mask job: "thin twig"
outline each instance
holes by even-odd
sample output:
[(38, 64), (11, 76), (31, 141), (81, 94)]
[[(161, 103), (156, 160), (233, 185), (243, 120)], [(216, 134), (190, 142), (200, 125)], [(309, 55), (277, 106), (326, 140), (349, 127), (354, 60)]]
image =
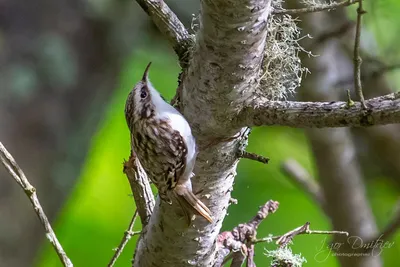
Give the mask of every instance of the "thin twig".
[(395, 206), (394, 212), (394, 216), (381, 232), (378, 235), (378, 236), (365, 243), (366, 244), (370, 244), (377, 241), (382, 239), (383, 237), (386, 241), (387, 240), (394, 236), (395, 233), (399, 230), (400, 226), (400, 200)]
[(332, 4), (320, 5), (311, 7), (296, 9), (292, 9), (274, 10), (271, 14), (278, 15), (286, 15), (284, 14), (293, 15), (309, 13), (324, 11), (329, 11), (333, 9), (335, 9), (339, 7), (344, 7), (349, 6), (359, 1), (357, 0), (343, 0), (345, 1), (330, 3)]
[(310, 230), (309, 228), (310, 224), (311, 223), (307, 222), (302, 226), (298, 227), (288, 232), (283, 235), (279, 236), (268, 237), (254, 240), (253, 243), (255, 244), (263, 242), (271, 242), (271, 240), (277, 240), (276, 243), (277, 244), (281, 247), (283, 247), (290, 243), (295, 236), (305, 234), (322, 234), (326, 235), (339, 234), (348, 236), (349, 234), (348, 232), (342, 231), (330, 231)]
[(311, 51), (322, 45), (326, 42), (333, 39), (334, 38), (339, 38), (345, 35), (352, 28), (355, 23), (355, 22), (348, 20), (349, 21), (344, 21), (343, 24), (342, 24), (337, 27), (332, 29), (333, 30), (324, 31), (321, 35), (317, 36), (316, 37), (308, 49), (309, 50)]
[(373, 71), (368, 75), (371, 78), (375, 78), (392, 71), (398, 70), (400, 67), (400, 63), (393, 63), (395, 64), (388, 65), (384, 65), (380, 68), (377, 70)]
[(282, 169), (295, 184), (296, 184), (312, 197), (318, 205), (319, 204), (323, 209), (325, 202), (323, 193), (318, 183), (311, 176), (296, 160), (292, 159), (287, 159), (282, 165)]
[(260, 162), (266, 164), (268, 164), (270, 159), (267, 157), (262, 156), (255, 153), (248, 152), (244, 150), (239, 150), (238, 155), (238, 157), (243, 158), (244, 158)]
[(354, 102), (351, 98), (351, 95), (350, 90), (347, 90), (347, 108), (352, 108), (350, 107), (354, 106)]
[(140, 234), (140, 231), (136, 232), (132, 231), (133, 228), (138, 214), (138, 210), (136, 209), (134, 214), (131, 220), (127, 230), (124, 233), (124, 235), (119, 245), (115, 250), (115, 252), (113, 256), (108, 265), (108, 267), (110, 267), (114, 266), (115, 263), (121, 254), (124, 248), (130, 239), (135, 235)]
[(0, 158), (2, 163), (6, 169), (9, 173), (23, 190), (28, 197), (33, 207), (35, 212), (39, 219), (44, 229), (46, 234), (46, 238), (49, 240), (61, 261), (63, 266), (72, 267), (73, 265), (71, 261), (66, 254), (58, 240), (42, 207), (40, 203), (36, 193), (36, 189), (31, 185), (20, 167), (12, 156), (6, 149), (0, 141)]
[(367, 108), (363, 94), (362, 90), (361, 77), (361, 68), (362, 60), (360, 56), (360, 43), (361, 29), (362, 15), (366, 13), (362, 6), (362, 0), (358, 0), (359, 5), (357, 9), (357, 17), (356, 30), (354, 46), (354, 76), (355, 88), (363, 109), (366, 110)]
[(381, 234), (381, 236), (385, 237), (387, 239), (393, 236), (400, 227), (400, 202), (396, 204), (395, 213), (395, 214), (393, 218), (389, 224), (385, 227)]

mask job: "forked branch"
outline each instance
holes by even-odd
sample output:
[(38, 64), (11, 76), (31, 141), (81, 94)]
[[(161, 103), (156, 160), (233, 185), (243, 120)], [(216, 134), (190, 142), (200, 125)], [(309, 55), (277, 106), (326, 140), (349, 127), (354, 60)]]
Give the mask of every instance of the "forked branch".
[(305, 234), (313, 234), (332, 235), (337, 234), (349, 236), (349, 233), (345, 231), (331, 231), (311, 230), (310, 228), (310, 224), (311, 223), (307, 222), (302, 226), (298, 227), (280, 236), (267, 237), (265, 238), (254, 240), (253, 244), (264, 242), (269, 242), (273, 240), (276, 240), (276, 244), (280, 246), (280, 247), (284, 247), (288, 245), (293, 239), (295, 236)]
[[(256, 216), (248, 222), (243, 224), (240, 224), (231, 231), (226, 231), (219, 234), (217, 241), (217, 251), (218, 249), (216, 264), (215, 262), (214, 267), (219, 267), (223, 265), (229, 257), (233, 257), (233, 260), (231, 266), (240, 266), (249, 255), (249, 248), (251, 257), (252, 253), (253, 246), (251, 241), (255, 239), (257, 230), (258, 227), (261, 223), (269, 214), (273, 213), (278, 209), (279, 203), (275, 201), (270, 200), (261, 207), (258, 212)], [(253, 259), (248, 260), (249, 264), (253, 263)], [(235, 252), (230, 256), (226, 257), (230, 252)]]
[(129, 224), (128, 228), (124, 233), (123, 237), (120, 242), (119, 246), (115, 249), (115, 252), (108, 265), (108, 267), (113, 267), (129, 240), (134, 236), (140, 234), (140, 231), (136, 232), (133, 231), (134, 224), (135, 224), (138, 213), (138, 211), (136, 210)]

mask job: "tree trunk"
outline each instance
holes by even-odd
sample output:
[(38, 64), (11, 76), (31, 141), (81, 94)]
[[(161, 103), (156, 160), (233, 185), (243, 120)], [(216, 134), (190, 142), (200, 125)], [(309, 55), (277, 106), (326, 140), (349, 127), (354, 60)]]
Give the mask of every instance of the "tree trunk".
[(185, 221), (176, 222), (176, 209), (164, 204), (157, 205), (149, 224), (147, 234), (141, 239), (138, 252), (136, 252), (134, 266), (140, 267), (161, 266), (212, 266), (215, 260), (216, 240), (228, 207), (238, 160), (236, 156), (240, 141), (245, 137), (241, 128), (233, 128), (231, 122), (243, 105), (253, 97), (262, 62), (267, 32), (267, 20), (271, 10), (271, 4), (269, 0), (258, 1), (216, 0), (201, 1), (200, 25), (189, 61), (189, 67), (184, 71), (182, 79), (181, 110), (191, 125), (199, 150), (195, 170), (196, 176), (192, 179), (195, 192), (200, 189), (201, 200), (212, 210), (214, 223), (208, 224), (203, 220), (196, 220), (192, 227), (185, 229)]

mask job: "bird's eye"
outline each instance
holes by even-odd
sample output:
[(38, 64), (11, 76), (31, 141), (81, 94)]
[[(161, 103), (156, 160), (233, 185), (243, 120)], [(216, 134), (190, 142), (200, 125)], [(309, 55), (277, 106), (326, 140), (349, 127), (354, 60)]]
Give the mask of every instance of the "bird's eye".
[(147, 97), (147, 92), (144, 90), (142, 90), (140, 96), (142, 99)]

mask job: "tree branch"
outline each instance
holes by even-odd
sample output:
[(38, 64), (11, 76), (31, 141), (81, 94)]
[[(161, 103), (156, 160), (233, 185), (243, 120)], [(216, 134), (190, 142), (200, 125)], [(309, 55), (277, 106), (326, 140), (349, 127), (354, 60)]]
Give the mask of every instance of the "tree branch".
[(349, 6), (358, 2), (360, 0), (343, 0), (345, 1), (338, 2), (334, 2), (330, 4), (321, 4), (317, 6), (307, 7), (306, 8), (292, 9), (275, 10), (271, 13), (277, 15), (282, 15), (286, 14), (291, 15), (295, 15), (309, 13), (324, 11), (329, 11), (333, 9), (335, 9), (339, 7), (344, 7)]
[[(241, 265), (249, 254), (249, 248), (252, 249), (253, 241), (256, 237), (256, 233), (259, 226), (264, 219), (271, 213), (273, 213), (278, 209), (279, 203), (275, 201), (270, 200), (263, 205), (259, 210), (256, 216), (248, 222), (237, 226), (231, 231), (227, 231), (223, 232), (218, 235), (217, 244), (217, 260), (213, 267), (220, 267), (226, 260), (225, 258), (229, 253), (231, 251), (235, 252), (231, 255), (233, 256), (232, 265), (230, 266), (241, 266)], [(253, 259), (249, 259), (249, 264), (253, 264)], [(252, 250), (250, 254), (253, 255)]]
[(365, 242), (365, 244), (369, 244), (377, 242), (383, 238), (387, 240), (391, 238), (398, 231), (400, 227), (400, 200), (395, 206), (393, 218), (390, 221), (378, 235), (374, 238), (367, 242)]
[(261, 155), (255, 154), (257, 153), (248, 152), (244, 150), (239, 150), (238, 155), (238, 157), (243, 158), (244, 158), (260, 162), (261, 163), (268, 164), (270, 159)]
[(296, 184), (313, 198), (318, 205), (323, 209), (325, 204), (325, 199), (322, 191), (319, 185), (315, 180), (295, 159), (290, 159), (285, 161), (282, 165), (283, 170), (292, 180)]
[(242, 246), (242, 248), (238, 251), (234, 252), (232, 256), (232, 261), (230, 267), (241, 267), (245, 261), (248, 255), (247, 251), (247, 247), (246, 246)]
[(363, 1), (364, 0), (358, 0), (359, 5), (357, 9), (357, 17), (356, 30), (354, 46), (354, 55), (353, 59), (354, 63), (354, 87), (361, 103), (362, 108), (366, 110), (367, 108), (363, 94), (362, 90), (361, 75), (361, 66), (362, 60), (360, 56), (360, 47), (361, 27), (362, 15), (366, 13), (363, 9), (362, 5)]
[[(155, 201), (153, 193), (147, 176), (144, 170), (139, 161), (131, 149), (131, 154), (129, 159), (126, 163), (125, 161), (123, 171), (126, 174), (131, 187), (137, 209), (135, 215), (138, 213), (141, 219), (142, 227), (141, 235), (137, 242), (133, 260), (135, 260), (137, 250), (142, 248), (144, 241), (142, 237), (146, 234), (147, 230), (147, 226), (149, 222), (155, 206)], [(122, 242), (120, 243), (124, 242), (124, 238)]]
[(166, 38), (171, 44), (174, 50), (178, 56), (181, 62), (186, 58), (188, 46), (190, 42), (190, 36), (188, 32), (185, 27), (164, 1), (156, 0), (135, 0), (150, 17), (160, 31)]
[(261, 238), (263, 239), (257, 239), (253, 241), (253, 244), (255, 244), (263, 242), (269, 242), (272, 240), (277, 240), (275, 243), (281, 247), (285, 247), (286, 246), (292, 241), (295, 236), (305, 234), (319, 234), (328, 235), (339, 234), (348, 236), (349, 234), (348, 232), (344, 231), (328, 231), (314, 230), (310, 230), (309, 225), (310, 227), (310, 222), (306, 222), (303, 226), (298, 227), (280, 236)]
[(31, 185), (20, 167), (12, 156), (6, 149), (0, 141), (0, 158), (2, 163), (6, 169), (9, 173), (23, 190), (28, 197), (33, 207), (35, 212), (39, 219), (46, 233), (46, 237), (52, 245), (58, 256), (63, 265), (68, 267), (72, 267), (73, 265), (60, 244), (40, 203), (36, 193), (36, 189)]
[(254, 261), (255, 252), (255, 248), (254, 244), (251, 244), (247, 249), (248, 257), (247, 255), (246, 263), (246, 267), (256, 267), (256, 265)]
[[(395, 63), (391, 64), (383, 64), (378, 68), (374, 70), (368, 70), (367, 66), (367, 71), (363, 71), (361, 75), (361, 80), (362, 80), (365, 85), (366, 83), (365, 89), (363, 90), (366, 94), (366, 98), (370, 98), (367, 96), (372, 94), (368, 94), (367, 90), (364, 90), (369, 86), (371, 85), (367, 84), (372, 81), (377, 80), (389, 72), (394, 71), (400, 69), (400, 63)], [(354, 75), (349, 76), (338, 81), (335, 85), (336, 88), (340, 88), (352, 86), (354, 83)], [(364, 64), (369, 63), (369, 60), (363, 60)], [(373, 93), (377, 93), (376, 89)], [(370, 63), (369, 66), (370, 66), (374, 63)], [(379, 91), (384, 91), (380, 89)]]
[(334, 127), (367, 126), (400, 123), (400, 93), (394, 93), (367, 100), (366, 104), (368, 108), (365, 112), (359, 103), (350, 106), (345, 102), (340, 101), (324, 102), (308, 102), (286, 101), (270, 101), (266, 100), (263, 102), (258, 99), (257, 102), (243, 109), (234, 120), (235, 127), (270, 125), (276, 125), (296, 127), (314, 127), (318, 128), (327, 127)]
[(139, 162), (132, 152), (128, 161), (124, 163), (124, 167), (123, 172), (127, 175), (131, 188), (134, 198), (138, 213), (141, 219), (142, 227), (145, 227), (149, 221), (155, 205), (155, 201), (154, 196), (149, 183), (147, 176)]
[(200, 28), (197, 32), (189, 66), (184, 69), (181, 79), (180, 110), (190, 124), (199, 152), (196, 161), (192, 183), (194, 192), (202, 192), (197, 196), (210, 208), (215, 223), (209, 224), (199, 219), (194, 220), (189, 228), (179, 219), (180, 208), (175, 205), (169, 205), (162, 202), (156, 206), (148, 226), (152, 231), (142, 235), (144, 244), (141, 249), (137, 249), (134, 265), (142, 267), (155, 266), (164, 262), (170, 266), (183, 267), (196, 265), (203, 266), (212, 266), (215, 261), (214, 245), (228, 208), (238, 160), (236, 155), (243, 129), (233, 128), (230, 122), (240, 109), (246, 99), (250, 98), (256, 90), (257, 78), (262, 71), (261, 64), (264, 57), (269, 18), (271, 10), (271, 0), (252, 1), (222, 0), (202, 0), (199, 21)]
[(124, 235), (119, 245), (115, 250), (115, 252), (113, 256), (108, 265), (108, 267), (110, 267), (114, 266), (114, 265), (121, 254), (124, 248), (128, 242), (131, 238), (131, 237), (135, 235), (140, 234), (140, 232), (134, 232), (132, 231), (138, 214), (137, 208), (131, 220), (127, 230), (124, 233)]

